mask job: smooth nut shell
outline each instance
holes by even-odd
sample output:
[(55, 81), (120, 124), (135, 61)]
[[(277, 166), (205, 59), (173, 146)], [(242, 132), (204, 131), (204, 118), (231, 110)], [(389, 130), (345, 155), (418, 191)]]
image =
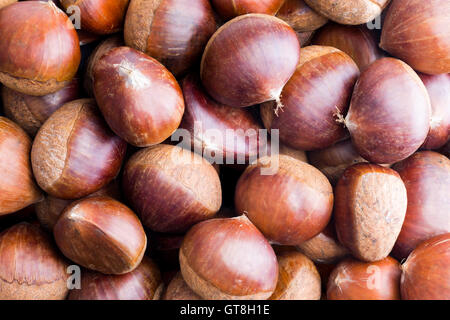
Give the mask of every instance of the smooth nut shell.
[(266, 14), (271, 15), (275, 15), (282, 5), (285, 0), (256, 0), (258, 1), (250, 0), (211, 0), (212, 5), (222, 18), (228, 20), (237, 16), (246, 14), (255, 13)]
[(202, 300), (202, 298), (198, 295), (187, 285), (179, 271), (172, 279), (167, 287), (163, 296), (163, 300)]
[(278, 12), (276, 16), (281, 19), (288, 23), (296, 32), (305, 32), (317, 30), (327, 23), (328, 19), (312, 10), (303, 0), (285, 0), (283, 4)]

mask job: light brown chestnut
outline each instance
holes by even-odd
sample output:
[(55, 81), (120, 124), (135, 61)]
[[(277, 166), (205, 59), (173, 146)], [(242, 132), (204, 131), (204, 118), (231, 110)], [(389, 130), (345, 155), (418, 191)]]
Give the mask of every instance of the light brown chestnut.
[(0, 281), (0, 300), (64, 300), (69, 290), (66, 281), (68, 277), (67, 271), (68, 263), (64, 260), (56, 249), (47, 235), (37, 226), (23, 222), (3, 231), (0, 235)]
[(200, 71), (202, 82), (207, 92), (218, 102), (234, 107), (246, 107), (272, 100), (279, 100), (282, 89), (294, 72), (300, 57), (300, 46), (295, 32), (286, 22), (272, 16), (260, 14), (247, 14), (233, 19), (222, 26), (210, 39), (203, 54)]
[(182, 276), (180, 271), (172, 279), (167, 287), (163, 296), (163, 300), (202, 300), (202, 298), (198, 295), (187, 285)]
[(276, 16), (281, 19), (288, 23), (296, 32), (303, 32), (314, 31), (320, 28), (327, 23), (328, 19), (313, 10), (302, 0), (285, 0), (283, 4), (278, 12)]
[(327, 300), (400, 300), (400, 284), (401, 270), (399, 262), (389, 256), (379, 261), (373, 262), (362, 262), (352, 259), (348, 259), (342, 262), (333, 270), (328, 281), (327, 292)]
[(390, 0), (317, 0), (304, 0), (309, 6), (322, 15), (327, 17), (332, 20), (341, 24), (358, 25), (369, 22), (379, 16), (384, 8), (389, 4)]
[(342, 244), (350, 250), (353, 256), (363, 261), (375, 261), (383, 259), (389, 255), (397, 239), (404, 221), (407, 207), (407, 192), (404, 184), (398, 173), (392, 169), (373, 164), (360, 163), (347, 168), (338, 183), (335, 192), (335, 201), (334, 216), (338, 238)]
[(376, 61), (363, 71), (355, 87), (349, 110), (344, 122), (350, 132), (353, 144), (360, 155), (370, 162), (388, 164), (398, 162), (412, 155), (424, 142), (430, 129), (431, 105), (429, 96), (423, 83), (413, 69), (400, 60), (392, 58), (383, 58)]
[(0, 170), (1, 174), (0, 185), (0, 216), (6, 214), (15, 212), (43, 199), (43, 195), (35, 183), (33, 176), (29, 157), (31, 148), (31, 141), (27, 134), (16, 124), (7, 118), (0, 117)]
[(159, 300), (163, 289), (163, 286), (160, 272), (157, 266), (151, 259), (144, 257), (138, 267), (132, 271), (128, 273), (120, 275), (107, 275), (92, 271), (87, 270), (83, 270), (81, 276), (81, 288), (71, 290), (68, 297), (69, 300)]
[(410, 255), (406, 261), (402, 266), (401, 285), (401, 295), (403, 300), (450, 300), (450, 270), (449, 266), (450, 262), (450, 233), (446, 233), (432, 238), (420, 244)]
[(143, 228), (137, 216), (126, 206), (111, 198), (110, 197), (90, 197), (73, 203), (65, 209), (54, 227), (53, 232), (57, 245), (65, 256), (83, 267), (106, 274), (124, 274), (132, 271), (140, 264), (146, 249), (147, 239)]
[(326, 227), (330, 219), (333, 206), (333, 193), (332, 188), (326, 177), (318, 170), (310, 165), (285, 155), (266, 157), (261, 158), (255, 163), (249, 166), (241, 176), (237, 185), (235, 195), (235, 204), (237, 213), (247, 215), (252, 222), (269, 240), (275, 243), (285, 245), (297, 245), (316, 236)]
[(236, 218), (220, 219), (214, 219), (201, 222), (189, 230), (185, 237), (180, 250), (180, 265), (182, 276), (191, 289), (204, 299), (221, 300), (263, 300), (269, 298), (275, 290), (278, 276), (278, 265), (275, 253), (269, 243), (253, 224), (252, 224), (245, 215)]
[(446, 0), (411, 0), (407, 1), (401, 0), (393, 0), (387, 12), (383, 25), (380, 47), (407, 63), (415, 70), (430, 74), (437, 74), (450, 73), (450, 32), (448, 27), (450, 23), (450, 2)]
[(100, 58), (94, 68), (94, 91), (97, 103), (111, 129), (118, 135), (134, 146), (143, 147), (160, 143), (167, 139), (178, 127), (181, 121), (185, 107), (181, 89), (173, 75), (161, 64), (154, 59), (136, 50), (126, 47), (119, 47), (110, 50)]
[(67, 102), (77, 99), (79, 96), (79, 79), (75, 78), (63, 88), (53, 93), (43, 96), (36, 97), (24, 94), (5, 87), (2, 88), (2, 97), (5, 115), (21, 126), (29, 135), (34, 136), (45, 121), (58, 109)]
[(216, 29), (215, 15), (208, 0), (131, 0), (127, 13), (124, 30), (124, 37), (126, 45), (145, 53), (159, 61), (165, 66), (176, 76), (182, 76), (199, 60), (206, 44)]
[(80, 99), (66, 104), (55, 112), (44, 124), (39, 131), (34, 141), (31, 153), (33, 172), (40, 187), (53, 197), (65, 199), (77, 199), (95, 192), (113, 180), (119, 172), (126, 150), (126, 142), (112, 133), (102, 118), (93, 100), (87, 99)]
[(313, 262), (303, 254), (293, 249), (286, 249), (276, 253), (279, 266), (279, 275), (276, 289), (269, 299), (272, 300), (320, 300), (321, 294), (321, 281), (320, 276)]
[(223, 19), (228, 20), (240, 15), (248, 14), (253, 13), (258, 13), (270, 15), (275, 15), (282, 5), (285, 0), (260, 0), (256, 1), (252, 0), (211, 0), (212, 5), (216, 11)]
[(282, 90), (280, 104), (273, 102), (267, 102), (261, 105), (261, 116), (267, 129), (278, 129), (281, 142), (296, 149), (305, 150), (314, 150), (329, 147), (338, 141), (346, 138), (347, 133), (344, 127), (338, 122), (337, 114), (346, 113), (355, 84), (359, 75), (359, 68), (347, 54), (335, 48), (322, 46), (309, 46), (303, 48), (299, 63), (294, 74)]
[(55, 92), (67, 85), (70, 80), (75, 76), (80, 62), (81, 56), (78, 37), (74, 27), (66, 14), (58, 8), (53, 2), (31, 1), (13, 3), (0, 11), (0, 81), (6, 86), (19, 92), (31, 95), (44, 95)]
[(175, 146), (161, 144), (138, 151), (126, 164), (122, 179), (122, 188), (125, 197), (129, 200), (131, 205), (140, 216), (144, 225), (154, 231), (161, 232), (181, 232), (185, 231), (194, 224), (212, 217), (220, 208), (222, 200), (220, 180), (214, 167), (202, 157), (188, 150)]

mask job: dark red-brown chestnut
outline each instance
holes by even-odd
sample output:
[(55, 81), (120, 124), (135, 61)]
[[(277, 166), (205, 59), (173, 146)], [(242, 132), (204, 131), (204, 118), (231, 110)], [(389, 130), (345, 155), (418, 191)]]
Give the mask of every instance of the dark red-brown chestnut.
[(180, 271), (173, 278), (170, 282), (165, 291), (162, 299), (165, 300), (202, 300), (202, 298), (198, 295), (187, 285), (182, 276)]
[(400, 300), (400, 286), (401, 270), (399, 262), (389, 256), (379, 261), (373, 262), (363, 262), (349, 258), (338, 264), (329, 277), (327, 289), (327, 299), (332, 300)]
[(240, 15), (243, 15), (253, 13), (257, 13), (271, 15), (275, 15), (282, 5), (285, 0), (260, 0), (256, 1), (252, 0), (211, 0), (212, 5), (216, 11), (223, 19), (228, 20)]
[(64, 300), (69, 290), (66, 281), (68, 277), (67, 270), (68, 265), (58, 252), (47, 235), (37, 226), (24, 222), (13, 226), (0, 234), (0, 282), (0, 300)]
[(124, 31), (124, 37), (126, 45), (145, 53), (159, 61), (165, 66), (176, 76), (180, 76), (186, 73), (199, 59), (209, 39), (216, 30), (216, 24), (215, 15), (208, 0), (131, 0), (126, 17)]
[(320, 28), (327, 23), (328, 19), (313, 10), (302, 0), (285, 0), (283, 4), (275, 16), (281, 19), (288, 23), (296, 32), (303, 32), (314, 31)]
[(233, 19), (222, 26), (210, 39), (205, 49), (201, 63), (201, 78), (206, 91), (217, 101), (223, 104), (235, 107), (245, 107), (272, 100), (279, 100), (282, 89), (294, 72), (300, 57), (300, 46), (295, 32), (286, 22), (272, 16), (260, 14), (247, 14)]
[(73, 203), (64, 210), (53, 229), (55, 240), (62, 253), (71, 260), (86, 268), (106, 274), (122, 274), (130, 272), (136, 268), (140, 263), (146, 250), (147, 240), (144, 230), (137, 216), (127, 207), (121, 203), (109, 197), (99, 196), (101, 197), (90, 197)]
[(249, 166), (241, 176), (237, 185), (235, 195), (235, 204), (237, 213), (247, 215), (259, 230), (272, 242), (285, 245), (297, 245), (316, 236), (326, 227), (330, 219), (333, 206), (333, 193), (332, 188), (326, 177), (318, 170), (312, 166), (289, 156), (279, 155), (280, 156), (265, 157), (261, 158), (255, 163)]
[(136, 50), (126, 47), (119, 47), (110, 50), (100, 58), (94, 68), (94, 92), (98, 105), (111, 129), (118, 135), (134, 146), (143, 147), (160, 143), (167, 139), (178, 127), (181, 121), (185, 107), (181, 89), (173, 75), (161, 64), (154, 59)]
[(401, 231), (394, 248), (393, 255), (399, 259), (405, 259), (418, 244), (434, 236), (450, 232), (450, 160), (446, 157), (438, 153), (430, 151), (424, 151), (417, 153), (405, 160), (394, 165), (393, 169), (397, 171), (404, 182), (406, 187), (408, 198), (408, 204), (406, 216)]
[(269, 298), (275, 290), (278, 277), (278, 265), (276, 256), (270, 244), (246, 216), (243, 215), (239, 217), (224, 219), (214, 219), (202, 222), (191, 228), (185, 237), (180, 250), (180, 264), (182, 276), (190, 288), (204, 299), (219, 300), (263, 300)]
[(44, 124), (39, 131), (34, 141), (31, 153), (32, 166), (35, 177), (40, 187), (53, 197), (65, 199), (77, 199), (88, 195), (100, 189), (114, 179), (119, 172), (126, 150), (126, 143), (110, 131), (97, 109), (94, 100), (86, 99), (80, 99), (66, 104), (56, 111)]
[(335, 192), (334, 217), (338, 238), (342, 244), (350, 250), (354, 257), (360, 260), (369, 262), (381, 260), (389, 255), (397, 239), (404, 221), (407, 207), (407, 192), (404, 184), (398, 173), (392, 169), (373, 164), (360, 163), (352, 166), (345, 170), (337, 185)]
[(31, 1), (13, 3), (0, 11), (0, 81), (6, 86), (19, 92), (31, 95), (45, 95), (64, 88), (77, 72), (81, 57), (79, 42), (76, 31), (67, 15), (52, 2)]
[(400, 161), (412, 155), (424, 142), (430, 129), (431, 105), (429, 96), (423, 83), (413, 69), (403, 62), (393, 58), (383, 58), (376, 61), (363, 71), (355, 87), (349, 110), (344, 122), (350, 132), (353, 143), (359, 154), (370, 162), (388, 164)]
[(144, 225), (154, 231), (161, 232), (183, 232), (197, 222), (210, 218), (219, 210), (222, 198), (220, 180), (214, 167), (201, 156), (176, 146), (162, 144), (144, 149), (132, 156), (125, 166), (122, 181), (124, 195), (130, 202), (132, 206), (140, 216)]
[(71, 290), (68, 296), (68, 300), (159, 300), (163, 289), (163, 286), (160, 272), (157, 266), (151, 259), (144, 257), (138, 267), (132, 271), (128, 273), (120, 275), (106, 275), (96, 272), (88, 270), (83, 270), (81, 276), (81, 289)]
[(337, 120), (337, 114), (345, 114), (348, 108), (353, 89), (359, 75), (359, 70), (357, 66), (349, 56), (340, 50), (331, 47), (317, 46), (303, 47), (299, 63), (294, 74), (284, 87), (281, 93), (281, 104), (274, 102), (267, 102), (261, 105), (261, 115), (266, 129), (279, 129), (280, 141), (287, 145), (300, 150), (314, 150), (328, 147), (347, 136), (346, 130)]

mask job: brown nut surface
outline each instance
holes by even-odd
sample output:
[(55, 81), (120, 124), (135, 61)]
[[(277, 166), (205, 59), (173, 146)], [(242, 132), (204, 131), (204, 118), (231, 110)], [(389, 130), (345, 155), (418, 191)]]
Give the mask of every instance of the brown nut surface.
[(163, 300), (202, 300), (202, 298), (198, 295), (187, 285), (182, 276), (180, 271), (172, 279), (167, 287), (163, 296)]
[(303, 32), (314, 31), (320, 28), (327, 23), (328, 19), (313, 10), (302, 0), (285, 0), (279, 11), (277, 12), (276, 16), (281, 19), (288, 23), (296, 32)]

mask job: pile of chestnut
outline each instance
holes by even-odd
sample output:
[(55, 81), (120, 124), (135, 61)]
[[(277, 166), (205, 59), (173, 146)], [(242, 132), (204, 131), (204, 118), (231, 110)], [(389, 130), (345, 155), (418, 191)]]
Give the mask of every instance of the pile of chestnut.
[[(76, 0), (30, 1), (0, 0), (0, 74), (2, 111), (0, 118), (0, 299), (193, 299), (317, 300), (322, 299), (437, 299), (450, 300), (450, 27), (450, 1), (446, 0)], [(234, 131), (233, 140), (210, 139), (211, 130), (223, 137)], [(272, 135), (265, 139), (256, 134), (265, 128)], [(232, 162), (211, 161), (219, 156)]]

